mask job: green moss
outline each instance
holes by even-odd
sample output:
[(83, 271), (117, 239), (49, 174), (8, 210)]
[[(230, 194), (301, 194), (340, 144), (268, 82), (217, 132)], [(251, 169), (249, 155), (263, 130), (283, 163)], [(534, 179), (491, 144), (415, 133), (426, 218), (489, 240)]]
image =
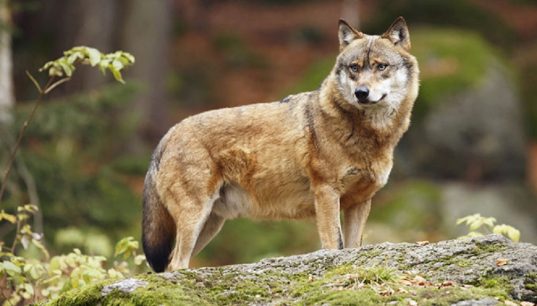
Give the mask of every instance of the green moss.
[(460, 267), (468, 267), (473, 263), (470, 260), (466, 259), (460, 259), (456, 261), (455, 264)]
[(537, 293), (537, 273), (528, 273), (525, 278), (524, 282), (524, 286), (526, 290), (527, 289), (534, 292), (535, 293)]
[(67, 305), (94, 305), (100, 302), (101, 296), (101, 291), (104, 286), (113, 282), (114, 281), (108, 280), (93, 285), (85, 286), (81, 288), (77, 289), (73, 289), (61, 294), (61, 296), (46, 303), (44, 305), (54, 306)]
[(129, 303), (133, 305), (172, 305), (176, 304), (201, 305), (208, 305), (212, 304), (203, 291), (196, 287), (196, 279), (191, 276), (195, 273), (189, 273), (189, 271), (181, 271), (182, 277), (176, 280), (164, 278), (162, 275), (150, 273), (136, 277), (140, 280), (146, 281), (148, 285), (142, 288), (138, 288), (131, 293), (125, 293), (118, 291), (114, 291), (103, 300), (104, 304), (113, 304), (122, 305), (125, 303)]
[(355, 290), (327, 291), (320, 290), (315, 292), (311, 292), (298, 304), (305, 305), (321, 304), (340, 305), (355, 305), (359, 304), (364, 305), (373, 305), (382, 303), (383, 299), (372, 289), (363, 289), (361, 290)]
[(501, 252), (507, 249), (507, 247), (505, 244), (497, 243), (476, 243), (476, 247), (471, 252), (475, 255), (479, 255), (489, 253)]
[(476, 286), (484, 289), (485, 290), (489, 291), (492, 296), (497, 297), (504, 299), (509, 298), (509, 294), (513, 288), (507, 277), (503, 276), (484, 275), (480, 278), (476, 284)]
[(365, 284), (376, 283), (380, 283), (394, 280), (398, 278), (396, 272), (392, 269), (380, 266), (376, 266), (369, 268), (358, 268), (353, 265), (344, 265), (335, 268), (324, 274), (324, 278), (329, 280), (345, 275), (352, 276), (355, 280)]
[(137, 279), (147, 281), (148, 285), (144, 287), (137, 288), (133, 292), (127, 293), (115, 290), (105, 296), (102, 295), (101, 291), (104, 286), (114, 282), (109, 280), (97, 284), (88, 286), (78, 289), (71, 290), (65, 293), (59, 298), (49, 302), (45, 305), (95, 305), (99, 304), (108, 305), (179, 305), (183, 304), (192, 305), (210, 305), (211, 303), (201, 294), (192, 287), (187, 285), (189, 283), (184, 281), (179, 285), (167, 280), (160, 276), (155, 274), (138, 275)]

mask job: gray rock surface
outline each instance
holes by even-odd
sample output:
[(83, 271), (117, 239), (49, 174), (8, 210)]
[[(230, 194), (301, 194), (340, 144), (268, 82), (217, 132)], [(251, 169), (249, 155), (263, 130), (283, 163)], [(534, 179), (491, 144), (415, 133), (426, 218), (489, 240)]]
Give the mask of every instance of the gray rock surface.
[(386, 243), (365, 246), (359, 249), (324, 250), (302, 255), (265, 259), (258, 263), (184, 270), (168, 273), (140, 275), (134, 278), (102, 284), (67, 294), (49, 303), (53, 305), (92, 304), (124, 304), (164, 305), (181, 304), (212, 305), (284, 305), (299, 304), (334, 305), (343, 304), (366, 305), (370, 304), (419, 305), (490, 305), (511, 300), (537, 302), (537, 246), (525, 243), (514, 243), (501, 236), (491, 235), (470, 239), (451, 240), (434, 243)]

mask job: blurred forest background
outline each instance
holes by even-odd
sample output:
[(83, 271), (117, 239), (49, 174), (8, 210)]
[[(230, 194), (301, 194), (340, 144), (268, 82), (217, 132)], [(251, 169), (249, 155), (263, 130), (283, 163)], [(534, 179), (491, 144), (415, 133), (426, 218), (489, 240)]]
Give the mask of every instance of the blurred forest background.
[[(114, 85), (111, 76), (104, 77), (97, 71), (81, 68), (70, 82), (55, 91), (39, 110), (25, 137), (0, 208), (12, 212), (18, 204), (34, 203), (41, 208), (33, 223), (34, 231), (44, 231), (47, 247), (57, 254), (78, 247), (88, 254), (111, 255), (114, 242), (127, 235), (140, 236), (141, 194), (151, 151), (168, 128), (187, 116), (209, 109), (283, 99), (287, 94), (316, 89), (332, 67), (337, 51), (337, 20), (342, 17), (366, 33), (381, 34), (399, 14), (405, 17), (409, 25), (413, 51), (421, 64), (421, 87), (411, 126), (397, 150), (390, 183), (375, 197), (364, 242), (436, 240), (456, 237), (464, 231), (455, 226), (455, 219), (477, 212), (521, 229), (522, 241), (537, 243), (537, 2), (530, 0), (357, 0), (335, 1), (273, 0), (227, 1), (196, 0), (0, 0), (0, 169), (4, 169), (18, 129), (24, 121), (37, 94), (25, 71), (35, 72), (47, 61), (56, 58), (74, 45), (88, 45), (107, 53), (119, 49), (132, 53), (137, 63), (124, 74), (128, 85)], [(218, 237), (194, 261), (194, 265), (216, 265), (254, 261), (262, 257), (302, 253), (319, 248), (314, 221), (261, 221), (235, 220), (227, 222)], [(0, 223), (0, 241), (13, 234), (14, 228)]]

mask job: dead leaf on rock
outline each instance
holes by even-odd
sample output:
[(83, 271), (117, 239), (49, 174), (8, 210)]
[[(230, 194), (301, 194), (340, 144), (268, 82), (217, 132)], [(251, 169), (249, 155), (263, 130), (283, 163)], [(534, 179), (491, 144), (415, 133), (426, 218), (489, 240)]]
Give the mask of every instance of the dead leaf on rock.
[(416, 284), (420, 286), (425, 286), (427, 284), (427, 280), (424, 278), (418, 275), (416, 275), (413, 280), (415, 283)]
[(508, 259), (504, 258), (499, 258), (496, 260), (496, 264), (499, 268), (499, 266), (503, 266), (507, 264), (508, 264)]
[(441, 283), (440, 288), (447, 287), (451, 287), (455, 285), (455, 282), (453, 281), (448, 281), (450, 280), (446, 281), (445, 281)]

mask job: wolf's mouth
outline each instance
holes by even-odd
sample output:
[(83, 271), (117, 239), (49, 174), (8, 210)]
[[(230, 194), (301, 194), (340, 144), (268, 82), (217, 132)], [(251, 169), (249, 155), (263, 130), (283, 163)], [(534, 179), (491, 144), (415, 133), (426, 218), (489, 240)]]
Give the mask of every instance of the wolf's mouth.
[(375, 101), (367, 99), (362, 101), (358, 100), (358, 103), (364, 105), (373, 105), (377, 104), (382, 101), (383, 101), (387, 94), (383, 94), (380, 99), (379, 99)]

